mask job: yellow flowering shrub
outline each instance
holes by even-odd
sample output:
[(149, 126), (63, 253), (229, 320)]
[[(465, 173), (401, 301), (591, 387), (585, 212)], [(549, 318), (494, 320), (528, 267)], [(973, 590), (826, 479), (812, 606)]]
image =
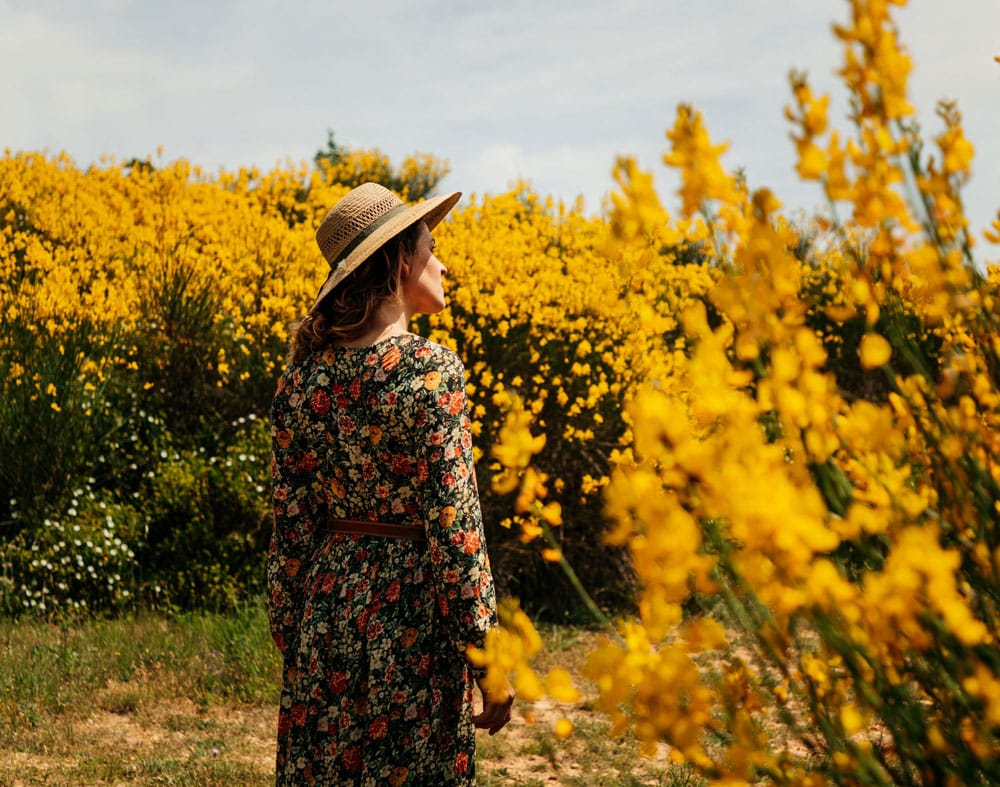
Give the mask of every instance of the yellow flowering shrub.
[[(106, 161), (83, 172), (66, 157), (7, 152), (0, 161), (0, 356), (10, 371), (3, 380), (3, 447), (23, 460), (0, 466), (0, 521), (8, 522), (4, 540), (27, 539), (47, 512), (61, 511), (72, 487), (81, 486), (131, 506), (162, 492), (157, 485), (177, 460), (187, 466), (177, 478), (191, 477), (192, 449), (221, 459), (232, 443), (235, 418), (265, 415), (287, 345), (289, 324), (307, 308), (326, 272), (312, 240), (321, 215), (359, 179), (388, 177), (418, 192), (437, 182), (447, 166), (431, 156), (414, 155), (395, 168), (377, 151), (337, 151), (317, 158), (316, 166), (294, 165), (268, 172), (247, 168), (210, 175), (184, 161)], [(708, 290), (715, 274), (679, 233), (649, 238), (622, 265), (608, 245), (604, 222), (521, 188), (492, 198), (470, 197), (436, 233), (454, 285), (450, 308), (421, 325), (429, 335), (460, 350), (468, 368), (483, 494), (498, 565), (508, 592), (536, 598), (541, 588), (555, 588), (554, 611), (571, 601), (557, 566), (570, 557), (587, 570), (589, 589), (611, 604), (622, 603), (632, 591), (632, 570), (624, 550), (610, 551), (600, 541), (602, 497), (611, 465), (629, 440), (626, 403), (640, 382), (666, 373), (684, 350), (677, 313), (690, 298)], [(490, 452), (510, 401), (519, 398), (546, 438), (535, 459), (534, 484), (495, 492), (490, 478), (504, 467)], [(177, 521), (194, 522), (179, 498), (173, 508), (143, 513), (152, 541), (169, 545)], [(546, 526), (551, 530), (543, 551), (528, 542)], [(244, 513), (257, 524), (265, 496)], [(637, 177), (633, 166), (623, 162), (619, 180)], [(246, 535), (252, 543), (259, 539), (258, 524)], [(647, 219), (635, 232), (645, 232), (656, 223)], [(135, 549), (141, 562), (151, 551)]]
[(326, 183), (345, 185), (349, 187), (368, 181), (377, 182), (398, 193), (406, 201), (417, 201), (430, 196), (439, 182), (450, 170), (449, 163), (428, 153), (418, 153), (407, 156), (397, 165), (393, 165), (388, 156), (378, 149), (361, 150), (344, 148), (336, 144), (333, 132), (329, 130), (326, 147), (317, 152), (313, 159)]
[[(710, 247), (719, 278), (679, 311), (684, 352), (628, 396), (629, 443), (613, 467), (604, 495), (609, 543), (627, 546), (640, 587), (635, 615), (624, 618), (590, 659), (586, 673), (617, 730), (629, 730), (652, 751), (659, 744), (714, 783), (987, 784), (1000, 780), (1000, 660), (997, 639), (1000, 593), (1000, 350), (996, 268), (977, 267), (959, 192), (970, 172), (972, 152), (952, 103), (938, 108), (944, 128), (929, 151), (918, 137), (905, 85), (911, 59), (899, 43), (890, 7), (903, 2), (852, 0), (849, 24), (834, 28), (844, 47), (843, 77), (855, 109), (852, 138), (829, 127), (826, 97), (814, 97), (804, 75), (793, 73), (790, 118), (802, 178), (819, 181), (831, 205), (830, 215), (804, 231), (787, 223), (776, 197), (766, 189), (751, 190), (726, 171), (697, 111), (680, 106), (664, 162), (680, 169), (680, 225), (666, 213), (641, 172), (624, 179), (607, 227), (624, 265), (652, 242), (676, 232)], [(530, 485), (532, 463), (514, 474)], [(905, 183), (916, 184), (916, 200), (906, 200)]]
[[(303, 166), (262, 174), (252, 169), (209, 176), (185, 162), (110, 161), (82, 172), (66, 157), (6, 152), (0, 162), (0, 370), (0, 509), (0, 608), (51, 610), (66, 606), (118, 606), (141, 594), (163, 603), (223, 605), (261, 585), (259, 553), (267, 529), (267, 465), (259, 434), (243, 425), (265, 414), (287, 346), (288, 325), (316, 293), (317, 270), (302, 263), (302, 249), (313, 242), (311, 228), (347, 187), (325, 181), (320, 171)], [(95, 539), (50, 538), (45, 533), (91, 521), (91, 508), (119, 513), (101, 526), (126, 544), (114, 554), (135, 556), (128, 570), (97, 571), (88, 551)], [(56, 582), (46, 567), (66, 559), (75, 566), (66, 581)], [(188, 562), (185, 579), (176, 568)]]

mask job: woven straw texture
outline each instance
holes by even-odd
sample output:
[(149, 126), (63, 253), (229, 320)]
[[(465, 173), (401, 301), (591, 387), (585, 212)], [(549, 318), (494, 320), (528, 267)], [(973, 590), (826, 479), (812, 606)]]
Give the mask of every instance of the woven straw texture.
[(352, 190), (330, 209), (320, 224), (316, 234), (317, 244), (331, 268), (330, 274), (320, 290), (312, 309), (314, 311), (324, 297), (386, 242), (421, 219), (426, 222), (429, 229), (433, 229), (459, 200), (461, 193), (457, 192), (438, 196), (396, 212), (359, 241), (360, 236), (388, 213), (405, 205), (394, 193), (377, 183), (365, 183)]
[(388, 211), (403, 204), (392, 192), (375, 183), (366, 183), (351, 191), (327, 213), (317, 232), (317, 242), (326, 260), (332, 265), (352, 240)]

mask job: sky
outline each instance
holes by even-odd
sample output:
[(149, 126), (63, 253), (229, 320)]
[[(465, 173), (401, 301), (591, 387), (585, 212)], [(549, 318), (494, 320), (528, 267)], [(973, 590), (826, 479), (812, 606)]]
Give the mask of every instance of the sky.
[[(842, 56), (830, 24), (848, 20), (846, 0), (450, 0), (281, 0), (0, 0), (0, 149), (66, 152), (83, 168), (107, 156), (118, 158), (186, 159), (208, 171), (310, 161), (332, 130), (340, 147), (380, 149), (396, 162), (412, 152), (429, 152), (450, 162), (451, 171), (439, 188), (481, 194), (502, 192), (523, 177), (539, 192), (570, 201), (581, 195), (589, 212), (598, 212), (614, 184), (610, 173), (617, 155), (631, 155), (652, 174), (668, 210), (678, 208), (675, 176), (661, 161), (678, 103), (689, 103), (701, 111), (713, 141), (731, 143), (723, 163), (744, 170), (751, 187), (769, 186), (789, 210), (810, 212), (823, 204), (818, 185), (801, 183), (794, 172), (795, 155), (783, 109), (790, 101), (788, 72), (807, 71), (815, 91), (831, 93), (831, 122), (848, 132), (846, 98), (835, 73)], [(974, 230), (987, 226), (1000, 208), (1000, 22), (1000, 0), (916, 0), (897, 12), (901, 39), (915, 61), (910, 93), (928, 139), (942, 129), (933, 109), (941, 98), (956, 99), (976, 154), (973, 177), (964, 194)]]

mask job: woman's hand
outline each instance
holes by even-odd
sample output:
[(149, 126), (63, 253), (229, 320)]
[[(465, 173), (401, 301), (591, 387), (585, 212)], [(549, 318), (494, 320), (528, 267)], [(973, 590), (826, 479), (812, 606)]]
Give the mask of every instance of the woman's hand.
[(515, 696), (514, 690), (508, 686), (506, 700), (499, 702), (491, 701), (488, 693), (480, 684), (480, 690), (483, 697), (483, 709), (481, 713), (472, 716), (472, 720), (476, 728), (488, 730), (491, 736), (500, 730), (510, 721), (512, 704)]

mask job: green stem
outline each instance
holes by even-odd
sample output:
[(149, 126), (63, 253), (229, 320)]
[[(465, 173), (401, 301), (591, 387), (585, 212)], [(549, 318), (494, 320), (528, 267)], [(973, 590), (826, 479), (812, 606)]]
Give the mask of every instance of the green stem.
[(559, 553), (559, 565), (588, 611), (599, 624), (621, 645), (626, 644), (612, 622), (597, 605), (584, 587), (575, 571), (565, 557), (549, 525), (544, 519), (540, 518), (539, 520), (547, 545)]

